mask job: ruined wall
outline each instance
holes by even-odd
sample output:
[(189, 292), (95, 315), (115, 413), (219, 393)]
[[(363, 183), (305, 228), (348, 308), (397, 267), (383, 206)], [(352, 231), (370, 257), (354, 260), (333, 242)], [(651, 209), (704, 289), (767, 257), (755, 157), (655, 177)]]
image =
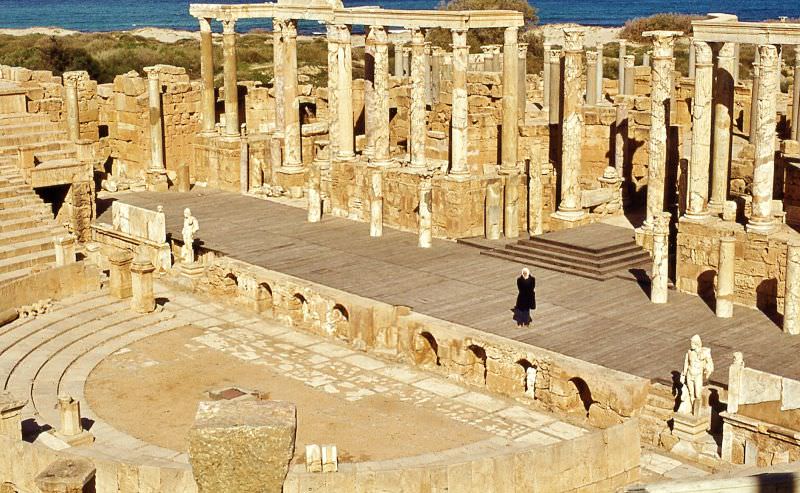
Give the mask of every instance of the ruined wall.
[(90, 292), (100, 288), (100, 272), (94, 267), (83, 262), (79, 262), (45, 270), (5, 284), (0, 287), (0, 311), (34, 303), (41, 300), (50, 299), (58, 300), (76, 294)]
[(579, 179), (583, 190), (601, 188), (597, 178), (602, 176), (606, 167), (613, 165), (615, 152), (614, 137), (614, 127), (616, 120), (616, 108), (612, 106), (582, 106), (583, 120), (581, 154), (581, 171)]

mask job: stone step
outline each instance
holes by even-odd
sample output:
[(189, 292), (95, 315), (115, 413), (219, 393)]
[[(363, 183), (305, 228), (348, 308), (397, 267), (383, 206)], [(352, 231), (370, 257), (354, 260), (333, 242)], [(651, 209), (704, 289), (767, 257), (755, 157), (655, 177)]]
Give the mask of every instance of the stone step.
[(0, 135), (22, 134), (53, 130), (59, 130), (58, 125), (48, 121), (40, 120), (29, 121), (31, 122), (26, 121), (0, 122)]
[(672, 410), (675, 405), (675, 397), (671, 396), (667, 397), (660, 395), (652, 394), (652, 393), (648, 395), (646, 403), (647, 405), (655, 408)]
[(30, 268), (23, 268), (25, 269), (20, 269), (9, 272), (4, 273), (0, 273), (0, 285), (8, 283), (24, 277), (32, 273), (34, 269)]
[(81, 163), (76, 157), (65, 157), (67, 158), (50, 159), (52, 160), (42, 161), (36, 165), (36, 168), (41, 170), (44, 169), (56, 169), (62, 167), (68, 167), (78, 165)]
[(27, 122), (50, 122), (49, 115), (36, 113), (2, 113), (0, 116), (0, 125), (10, 125)]
[(35, 160), (38, 162), (42, 163), (54, 160), (67, 159), (77, 159), (77, 151), (73, 148), (65, 148), (63, 149), (48, 150), (40, 152), (34, 152)]
[[(69, 149), (74, 149), (74, 145), (69, 140), (62, 138), (55, 138), (49, 140), (27, 144), (26, 147), (32, 150), (34, 154), (42, 152)], [(16, 167), (17, 150), (18, 146), (0, 146), (0, 160), (5, 157), (8, 161), (8, 164), (12, 164)]]
[(0, 248), (0, 272), (9, 272), (13, 270), (21, 269), (30, 267), (55, 260), (55, 250), (52, 236), (48, 237), (35, 239), (19, 243), (9, 247), (4, 247)]
[(595, 270), (599, 274), (612, 271), (620, 270), (630, 265), (638, 265), (649, 261), (650, 257), (645, 251), (635, 245), (631, 248), (621, 249), (613, 255), (600, 259), (591, 258), (581, 253), (575, 254), (564, 249), (556, 249), (550, 250), (539, 247), (533, 247), (526, 245), (513, 244), (505, 247), (508, 252), (524, 254), (528, 256), (545, 260), (550, 259), (557, 262), (565, 262), (569, 265), (578, 265)]
[(603, 281), (613, 276), (600, 275), (589, 269), (584, 269), (579, 266), (574, 266), (566, 264), (555, 263), (548, 261), (542, 260), (538, 258), (520, 254), (509, 253), (503, 250), (491, 250), (487, 251), (482, 251), (481, 254), (500, 259), (516, 262), (523, 266), (529, 266), (538, 267), (558, 272), (565, 273), (596, 280)]
[(50, 207), (40, 201), (37, 203), (32, 202), (15, 207), (10, 207), (7, 209), (0, 208), (0, 222), (1, 222), (23, 218), (33, 218), (40, 221), (45, 220), (52, 219), (52, 213)]
[(650, 406), (645, 406), (643, 411), (643, 415), (647, 415), (657, 419), (661, 421), (665, 422), (673, 417), (674, 413), (671, 408), (669, 409), (662, 408)]
[(10, 197), (0, 198), (0, 211), (13, 209), (28, 206), (30, 205), (43, 204), (40, 198), (32, 192), (29, 194), (23, 194), (18, 196)]
[(16, 147), (56, 140), (61, 140), (66, 136), (66, 132), (62, 130), (48, 130), (12, 135), (0, 135), (0, 153), (8, 156), (11, 152), (11, 148), (16, 154)]
[[(42, 223), (38, 225), (29, 228), (5, 232), (0, 232), (0, 247), (8, 246), (12, 246), (36, 239), (48, 238), (52, 241), (54, 237), (61, 231), (50, 224)], [(0, 252), (2, 252), (1, 247)]]
[(0, 233), (4, 233), (9, 232), (23, 230), (30, 228), (34, 228), (41, 224), (42, 224), (42, 218), (38, 217), (34, 217), (28, 214), (21, 217), (3, 220), (0, 220)]
[(17, 197), (23, 195), (27, 193), (33, 193), (31, 189), (23, 184), (16, 184), (2, 183), (0, 186), (0, 198), (6, 198)]

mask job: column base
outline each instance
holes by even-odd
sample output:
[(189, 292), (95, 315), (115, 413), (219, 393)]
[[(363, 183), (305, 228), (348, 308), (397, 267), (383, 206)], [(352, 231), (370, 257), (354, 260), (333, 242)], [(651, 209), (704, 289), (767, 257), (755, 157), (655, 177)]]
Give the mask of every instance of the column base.
[(305, 186), (306, 178), (305, 169), (297, 166), (283, 166), (277, 170), (276, 181), (283, 189), (288, 191), (291, 198), (299, 199), (303, 197), (303, 190)]
[(148, 170), (146, 176), (146, 190), (148, 191), (163, 192), (168, 190), (168, 182), (167, 175), (165, 170)]
[(778, 225), (774, 220), (766, 222), (753, 222), (752, 220), (747, 223), (746, 227), (746, 231), (749, 233), (768, 234), (776, 230)]
[(457, 181), (462, 182), (471, 179), (471, 176), (468, 171), (457, 173), (449, 173), (443, 178), (453, 181)]
[(713, 201), (709, 201), (708, 206), (709, 214), (719, 216), (723, 214), (724, 208), (724, 202), (718, 203)]
[(390, 159), (382, 160), (374, 160), (370, 159), (368, 163), (368, 167), (381, 168), (395, 167), (399, 164)]
[(355, 153), (350, 152), (346, 153), (341, 153), (340, 151), (335, 158), (336, 161), (345, 162), (349, 162), (354, 161), (356, 156)]
[(87, 445), (93, 443), (95, 440), (95, 436), (88, 431), (85, 430), (80, 433), (76, 435), (67, 436), (57, 432), (58, 431), (51, 431), (50, 434), (57, 439), (71, 447), (83, 445)]
[(573, 222), (580, 221), (586, 217), (586, 213), (583, 209), (573, 210), (568, 210), (560, 209), (555, 212), (551, 217), (559, 220)]
[(196, 279), (202, 276), (204, 269), (203, 265), (196, 262), (190, 263), (184, 263), (180, 264), (180, 271), (181, 275), (187, 278), (192, 279)]
[(673, 421), (674, 425), (673, 430), (673, 434), (679, 438), (694, 443), (701, 442), (706, 435), (709, 427), (709, 416), (700, 415), (696, 416), (680, 412), (674, 413)]
[(199, 132), (198, 131), (198, 136), (205, 137), (212, 137), (217, 136), (220, 134), (215, 130), (203, 130)]
[(702, 223), (710, 220), (711, 218), (710, 212), (707, 210), (700, 213), (685, 212), (681, 219), (693, 222)]

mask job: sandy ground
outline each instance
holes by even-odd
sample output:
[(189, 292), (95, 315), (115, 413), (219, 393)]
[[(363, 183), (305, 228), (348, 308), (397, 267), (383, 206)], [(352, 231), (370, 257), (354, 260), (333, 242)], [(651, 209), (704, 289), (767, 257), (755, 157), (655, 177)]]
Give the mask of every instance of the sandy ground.
[[(199, 40), (199, 31), (187, 31), (171, 29), (146, 27), (128, 31), (118, 31), (157, 40), (166, 43), (173, 43), (180, 40), (191, 39)], [(0, 29), (0, 34), (21, 36), (32, 34), (44, 34), (50, 36), (65, 36), (82, 33), (78, 31), (49, 27), (34, 27), (23, 29)], [(594, 45), (597, 41), (610, 42), (617, 39), (621, 28), (613, 28), (589, 26), (583, 26), (586, 31), (585, 40), (586, 45)], [(563, 44), (563, 27), (581, 27), (577, 24), (546, 24), (533, 29), (544, 33), (546, 39), (555, 44)], [(364, 35), (353, 35), (353, 46), (364, 46)], [(297, 38), (303, 40), (313, 39), (313, 36), (302, 35)]]
[(198, 401), (207, 399), (205, 392), (235, 385), (239, 387), (269, 393), (269, 398), (295, 402), (298, 412), (298, 426), (295, 459), (302, 461), (305, 445), (311, 443), (336, 443), (340, 451), (340, 461), (344, 462), (389, 459), (445, 450), (490, 438), (486, 432), (418, 407), (411, 403), (390, 399), (377, 394), (355, 402), (336, 397), (279, 374), (266, 366), (253, 364), (209, 348), (199, 349), (191, 344), (191, 339), (203, 333), (201, 328), (187, 326), (134, 344), (104, 360), (91, 374), (86, 386), (86, 395), (94, 412), (113, 426), (142, 440), (178, 451), (187, 451), (186, 434), (192, 425)]

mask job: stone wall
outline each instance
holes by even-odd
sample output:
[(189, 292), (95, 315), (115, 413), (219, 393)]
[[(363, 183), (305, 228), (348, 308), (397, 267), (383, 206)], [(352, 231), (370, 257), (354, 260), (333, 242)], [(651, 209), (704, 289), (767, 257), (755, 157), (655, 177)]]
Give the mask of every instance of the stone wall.
[(25, 305), (29, 305), (47, 299), (57, 300), (76, 294), (90, 292), (100, 288), (100, 272), (94, 267), (84, 262), (80, 262), (45, 270), (5, 284), (0, 287), (0, 311)]

